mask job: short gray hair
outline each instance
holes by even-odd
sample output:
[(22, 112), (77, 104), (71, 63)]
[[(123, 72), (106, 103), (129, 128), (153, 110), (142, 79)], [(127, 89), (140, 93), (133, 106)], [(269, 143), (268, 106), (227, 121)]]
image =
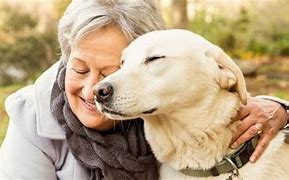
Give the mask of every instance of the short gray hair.
[(164, 23), (159, 10), (156, 7), (153, 0), (73, 0), (67, 8), (62, 18), (60, 19), (58, 27), (58, 38), (61, 50), (61, 59), (66, 63), (70, 55), (72, 44), (79, 40), (83, 36), (90, 31), (110, 25), (116, 26), (125, 34), (129, 41), (130, 41), (145, 33), (155, 30), (160, 30), (165, 28)]

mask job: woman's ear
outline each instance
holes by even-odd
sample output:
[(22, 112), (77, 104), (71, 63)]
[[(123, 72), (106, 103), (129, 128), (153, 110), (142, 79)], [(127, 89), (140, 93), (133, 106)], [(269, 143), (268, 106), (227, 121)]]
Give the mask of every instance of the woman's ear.
[(229, 56), (220, 48), (214, 45), (213, 44), (205, 53), (205, 55), (210, 57), (214, 59), (215, 60), (219, 67), (219, 80), (218, 82), (221, 88), (228, 89), (229, 91), (238, 93), (240, 99), (243, 104), (247, 104), (247, 93), (246, 86), (243, 74), (239, 68)]

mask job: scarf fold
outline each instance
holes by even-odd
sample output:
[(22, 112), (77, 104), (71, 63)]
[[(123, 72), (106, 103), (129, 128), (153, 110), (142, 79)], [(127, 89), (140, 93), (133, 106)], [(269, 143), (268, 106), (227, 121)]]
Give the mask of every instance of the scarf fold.
[(94, 180), (98, 179), (113, 180), (128, 180), (133, 179), (144, 180), (146, 179), (153, 180), (158, 178), (157, 162), (151, 151), (151, 150), (144, 137), (143, 122), (141, 119), (137, 119), (119, 122), (115, 127), (110, 130), (103, 132), (87, 128), (77, 118), (72, 111), (69, 104), (64, 90), (66, 65), (62, 62), (59, 67), (58, 75), (52, 89), (51, 100), (51, 105), (50, 109), (54, 118), (60, 123), (66, 134), (66, 139), (73, 155), (88, 172), (89, 179)]

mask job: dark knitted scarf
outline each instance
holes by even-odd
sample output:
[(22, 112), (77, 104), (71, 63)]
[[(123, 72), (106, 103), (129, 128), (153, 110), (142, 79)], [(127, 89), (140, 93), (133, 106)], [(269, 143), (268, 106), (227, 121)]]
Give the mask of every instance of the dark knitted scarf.
[(123, 121), (110, 130), (103, 132), (87, 128), (80, 122), (71, 110), (64, 90), (66, 66), (62, 63), (59, 68), (58, 74), (52, 90), (51, 99), (51, 107), (50, 107), (53, 117), (58, 120), (65, 132), (68, 144), (74, 156), (87, 170), (89, 174), (89, 179), (120, 180), (127, 180), (134, 179), (145, 180), (143, 179), (153, 180), (158, 178), (157, 163), (144, 137), (143, 125), (143, 121), (139, 119)]

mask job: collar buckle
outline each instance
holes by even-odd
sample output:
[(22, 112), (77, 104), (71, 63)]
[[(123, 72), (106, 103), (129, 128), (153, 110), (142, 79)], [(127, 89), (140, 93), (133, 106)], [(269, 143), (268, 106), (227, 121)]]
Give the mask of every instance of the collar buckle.
[(224, 157), (225, 160), (232, 166), (233, 170), (231, 172), (233, 176), (239, 176), (239, 172), (238, 168), (232, 160), (228, 157)]

